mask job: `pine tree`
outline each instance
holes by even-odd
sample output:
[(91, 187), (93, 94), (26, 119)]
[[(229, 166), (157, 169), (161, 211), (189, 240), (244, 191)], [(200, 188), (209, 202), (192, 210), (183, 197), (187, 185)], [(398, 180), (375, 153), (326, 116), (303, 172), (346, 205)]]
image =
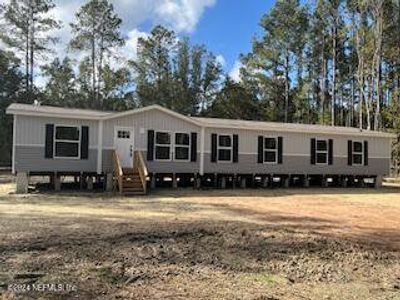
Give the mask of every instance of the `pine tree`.
[(0, 166), (11, 166), (12, 132), (12, 116), (6, 115), (6, 108), (12, 103), (25, 99), (25, 96), (23, 84), (23, 76), (20, 70), (20, 62), (11, 52), (7, 52), (0, 50), (0, 128)]
[(60, 27), (60, 22), (49, 17), (47, 13), (55, 6), (52, 0), (11, 0), (8, 4), (0, 5), (0, 15), (3, 19), (3, 23), (0, 27), (0, 39), (15, 51), (24, 56), (25, 68), (25, 84), (27, 93), (30, 99), (33, 97), (34, 82), (34, 73), (38, 57), (43, 56), (51, 52), (51, 46), (59, 40), (49, 34), (51, 31)]
[(61, 62), (59, 58), (54, 59), (51, 63), (42, 67), (43, 76), (47, 77), (47, 83), (45, 87), (45, 99), (43, 102), (44, 104), (67, 107), (80, 107), (81, 105), (79, 97), (76, 77), (73, 68), (72, 61), (67, 57), (62, 60)]
[[(307, 12), (305, 8), (300, 5), (299, 1), (295, 0), (284, 1), (278, 0), (275, 5), (268, 14), (264, 15), (261, 21), (261, 26), (264, 31), (262, 38), (253, 42), (253, 46), (252, 53), (244, 57), (242, 62), (252, 71), (246, 73), (262, 84), (266, 84), (265, 89), (279, 90), (282, 81), (284, 86), (284, 102), (283, 117), (279, 116), (277, 119), (288, 123), (292, 118), (289, 114), (294, 111), (293, 102), (292, 83), (294, 80), (291, 75), (296, 69), (295, 62), (301, 62), (305, 44), (305, 35), (308, 27)], [(297, 84), (301, 84), (302, 69), (302, 63), (297, 64)], [(279, 97), (274, 99), (264, 99), (264, 101), (278, 101)], [(279, 108), (279, 102), (274, 105)], [(271, 84), (276, 86), (267, 86)]]
[(103, 71), (105, 60), (114, 56), (113, 50), (124, 45), (125, 41), (122, 37), (120, 32), (120, 28), (122, 21), (114, 11), (113, 5), (106, 0), (90, 0), (87, 4), (83, 5), (77, 13), (75, 23), (70, 24), (73, 36), (69, 45), (72, 50), (79, 51), (84, 51), (89, 53), (91, 65), (91, 90), (92, 98), (94, 102), (91, 107), (99, 109), (103, 109), (103, 100), (102, 89), (104, 84)]

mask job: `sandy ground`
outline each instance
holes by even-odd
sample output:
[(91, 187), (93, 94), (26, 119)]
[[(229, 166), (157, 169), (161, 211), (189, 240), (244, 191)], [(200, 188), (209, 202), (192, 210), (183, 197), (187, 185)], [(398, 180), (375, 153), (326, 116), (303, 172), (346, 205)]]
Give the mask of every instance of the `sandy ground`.
[[(147, 197), (125, 198), (111, 195), (69, 194), (33, 194), (22, 196), (12, 194), (13, 185), (0, 179), (0, 298), (9, 299), (251, 299), (264, 300), (295, 299), (400, 299), (400, 189), (298, 189), (214, 191), (159, 191)], [(25, 287), (56, 283), (68, 284), (74, 288), (67, 291), (22, 291)]]

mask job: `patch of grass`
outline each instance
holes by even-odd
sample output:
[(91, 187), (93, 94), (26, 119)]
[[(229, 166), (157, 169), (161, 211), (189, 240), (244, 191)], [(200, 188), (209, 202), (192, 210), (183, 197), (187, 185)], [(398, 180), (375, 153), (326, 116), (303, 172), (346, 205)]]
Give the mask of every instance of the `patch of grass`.
[(260, 283), (266, 285), (271, 285), (282, 284), (286, 283), (286, 279), (280, 276), (263, 272), (259, 272), (261, 273), (256, 273), (250, 274), (245, 276), (245, 280), (251, 282), (255, 282)]
[(117, 283), (121, 280), (122, 277), (121, 274), (116, 274), (118, 273), (114, 272), (113, 268), (109, 266), (102, 266), (104, 267), (99, 267), (91, 269), (90, 271), (95, 274), (96, 277), (102, 281), (107, 282), (112, 284)]

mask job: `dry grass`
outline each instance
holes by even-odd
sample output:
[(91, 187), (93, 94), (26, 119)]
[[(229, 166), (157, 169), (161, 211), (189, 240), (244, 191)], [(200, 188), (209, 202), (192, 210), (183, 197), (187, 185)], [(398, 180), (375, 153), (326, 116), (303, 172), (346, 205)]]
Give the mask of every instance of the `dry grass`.
[[(12, 195), (13, 183), (3, 182), (0, 186), (0, 294), (5, 298), (31, 298), (54, 299), (77, 297), (84, 299), (273, 299), (400, 299), (400, 189), (315, 189), (210, 191), (198, 192), (190, 190), (156, 192), (148, 197), (126, 198), (110, 195), (48, 194)], [(75, 284), (79, 291), (65, 294), (45, 292), (14, 294), (1, 289), (12, 283), (60, 283)], [(40, 274), (33, 278), (28, 274)]]

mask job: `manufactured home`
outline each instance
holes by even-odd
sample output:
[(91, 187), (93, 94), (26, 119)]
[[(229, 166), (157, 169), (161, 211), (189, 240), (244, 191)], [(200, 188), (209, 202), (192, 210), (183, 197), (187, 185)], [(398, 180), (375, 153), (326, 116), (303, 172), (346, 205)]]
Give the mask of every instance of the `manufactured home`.
[(6, 111), (14, 116), (12, 168), (17, 178), (17, 192), (26, 192), (30, 176), (48, 176), (56, 189), (60, 189), (61, 177), (74, 176), (90, 189), (94, 181), (103, 183), (106, 190), (117, 189), (121, 192), (145, 193), (148, 187), (153, 188), (158, 185), (169, 184), (173, 187), (181, 185), (227, 187), (243, 187), (251, 185), (263, 187), (279, 184), (286, 187), (295, 184), (307, 186), (316, 181), (323, 186), (336, 185), (346, 186), (371, 182), (377, 187), (381, 185), (382, 177), (389, 174), (393, 134), (352, 128), (309, 125), (193, 117), (183, 115), (157, 105), (121, 112), (107, 112), (22, 104), (11, 104)]

